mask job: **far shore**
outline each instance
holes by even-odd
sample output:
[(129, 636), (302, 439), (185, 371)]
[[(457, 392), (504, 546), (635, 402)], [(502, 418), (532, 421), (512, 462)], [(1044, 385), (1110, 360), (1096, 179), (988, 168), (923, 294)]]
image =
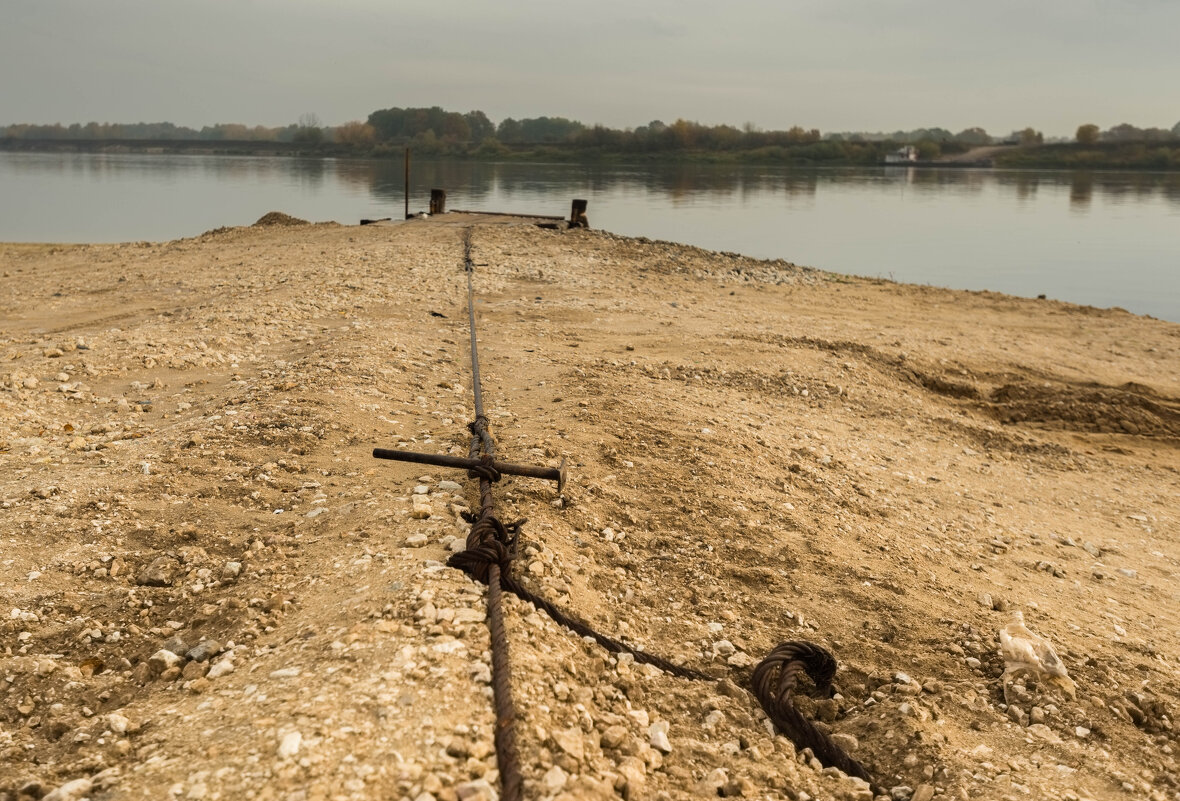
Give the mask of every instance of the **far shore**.
[[(804, 168), (880, 166), (888, 154), (901, 143), (878, 142), (854, 159), (819, 147), (829, 142), (810, 143), (796, 147), (717, 151), (700, 150), (620, 151), (555, 143), (506, 145), (502, 143), (464, 144), (383, 143), (362, 147), (331, 142), (310, 143), (263, 140), (87, 139), (29, 139), (0, 137), (0, 152), (106, 153), (169, 154), (357, 159), (400, 159), (408, 147), (416, 157), (480, 161), (525, 161), (563, 163), (697, 163), (778, 165)], [(1180, 172), (1180, 142), (1154, 143), (1059, 143), (1039, 145), (1000, 144), (969, 148), (959, 145), (935, 157), (889, 165), (928, 168), (980, 168)]]

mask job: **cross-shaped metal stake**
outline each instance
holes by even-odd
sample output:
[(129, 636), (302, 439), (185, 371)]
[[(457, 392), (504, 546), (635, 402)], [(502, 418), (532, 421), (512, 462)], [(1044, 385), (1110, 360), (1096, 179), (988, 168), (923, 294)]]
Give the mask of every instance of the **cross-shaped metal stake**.
[[(374, 458), (393, 460), (469, 470), (489, 465), (481, 459), (380, 448), (375, 448), (372, 453)], [(523, 476), (554, 481), (558, 482), (558, 491), (562, 492), (567, 476), (567, 463), (564, 458), (558, 468), (528, 466), (492, 460), (490, 467), (501, 474)]]

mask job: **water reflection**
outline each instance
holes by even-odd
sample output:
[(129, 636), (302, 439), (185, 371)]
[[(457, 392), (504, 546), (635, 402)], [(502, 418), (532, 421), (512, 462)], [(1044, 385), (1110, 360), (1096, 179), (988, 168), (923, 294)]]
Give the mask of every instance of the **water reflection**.
[[(847, 168), (805, 170), (734, 165), (671, 165), (623, 166), (420, 161), (412, 162), (412, 184), (415, 192), (444, 187), (451, 196), (481, 201), (493, 196), (511, 198), (551, 192), (606, 194), (622, 191), (662, 194), (676, 201), (698, 198), (748, 198), (766, 192), (784, 192), (788, 196), (812, 197), (826, 187), (843, 189), (905, 187), (924, 194), (938, 194), (950, 190), (959, 195), (973, 195), (996, 187), (1023, 201), (1034, 199), (1042, 188), (1066, 189), (1071, 207), (1084, 207), (1095, 194), (1114, 200), (1163, 198), (1171, 203), (1180, 203), (1180, 174), (1002, 171), (969, 169)], [(332, 165), (336, 177), (387, 201), (400, 201), (404, 193), (403, 164), (397, 160), (385, 161), (339, 161)]]
[[(1070, 205), (1073, 210), (1086, 210), (1090, 205), (1093, 193), (1093, 176), (1085, 171), (1072, 174), (1069, 195)], [(1117, 190), (1111, 194), (1118, 194)]]

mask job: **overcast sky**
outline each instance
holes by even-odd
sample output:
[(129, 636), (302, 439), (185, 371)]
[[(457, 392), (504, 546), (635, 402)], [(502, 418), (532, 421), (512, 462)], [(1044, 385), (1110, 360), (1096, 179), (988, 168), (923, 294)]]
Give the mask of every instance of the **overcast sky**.
[(1081, 122), (1170, 127), (1180, 120), (1180, 0), (999, 0), (971, 3), (937, 0), (586, 0), (582, 2), (393, 0), (4, 0), (0, 29), (0, 125), (22, 122), (170, 122), (197, 127), (221, 121), (280, 126), (313, 112), (327, 125), (363, 118), (378, 107), (439, 105), (454, 111), (483, 110), (496, 123), (506, 117), (560, 116), (622, 128), (675, 118), (777, 129), (798, 125), (825, 131), (984, 127), (994, 135), (1030, 125), (1050, 135), (1071, 135)]

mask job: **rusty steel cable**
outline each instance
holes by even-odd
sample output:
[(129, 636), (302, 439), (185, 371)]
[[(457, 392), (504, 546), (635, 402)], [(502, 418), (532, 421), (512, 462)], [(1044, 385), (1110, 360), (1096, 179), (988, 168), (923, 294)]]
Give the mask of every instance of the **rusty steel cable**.
[[(496, 517), (492, 486), (501, 479), (500, 467), (520, 467), (495, 462), (495, 446), (484, 411), (477, 347), (471, 232), (470, 226), (464, 232), (464, 262), (467, 275), (468, 308), (475, 417), (468, 427), (471, 433), (469, 457), (461, 466), (468, 466), (468, 477), (479, 479), (480, 513), (466, 517), (472, 525), (464, 551), (453, 554), (446, 563), (487, 585), (488, 624), (491, 638), (493, 695), (496, 717), (494, 737), (501, 785), (501, 797), (507, 801), (521, 801), (522, 776), (515, 734), (516, 713), (511, 686), (511, 670), (502, 603), (503, 589), (545, 611), (558, 624), (591, 639), (610, 652), (631, 654), (637, 663), (650, 664), (670, 674), (692, 680), (715, 681), (714, 677), (611, 639), (523, 586), (510, 572), (518, 535), (525, 519), (505, 524)], [(821, 692), (829, 689), (836, 670), (836, 658), (824, 647), (803, 640), (781, 643), (755, 667), (750, 678), (751, 688), (774, 727), (801, 749), (810, 749), (821, 764), (873, 783), (866, 768), (849, 755), (822, 730), (800, 713), (792, 701), (800, 673), (806, 673)], [(538, 469), (518, 474), (549, 478)], [(405, 458), (393, 456), (373, 451), (379, 458)], [(564, 483), (564, 462), (560, 480)]]
[(484, 414), (476, 335), (471, 253), (471, 229), (467, 228), (464, 235), (464, 256), (468, 287), (468, 303), (475, 418), (470, 427), (472, 434), (470, 456), (481, 460), (481, 466), (471, 468), (469, 475), (479, 479), (480, 513), (467, 538), (467, 549), (451, 557), (448, 564), (479, 576), (488, 587), (487, 608), (491, 645), (493, 697), (496, 717), (494, 740), (501, 785), (501, 798), (505, 801), (520, 801), (522, 794), (522, 777), (515, 733), (516, 712), (511, 685), (511, 668), (502, 601), (502, 571), (507, 572), (515, 537), (521, 523), (505, 526), (496, 517), (491, 485), (501, 477), (493, 466), (495, 451)]
[(850, 756), (825, 733), (798, 711), (791, 697), (796, 688), (800, 672), (805, 672), (821, 693), (830, 689), (837, 667), (835, 657), (821, 646), (805, 641), (789, 641), (779, 645), (755, 667), (751, 679), (751, 686), (763, 709), (776, 728), (801, 748), (810, 748), (824, 767), (834, 766), (849, 775), (858, 777), (873, 784), (866, 768)]

